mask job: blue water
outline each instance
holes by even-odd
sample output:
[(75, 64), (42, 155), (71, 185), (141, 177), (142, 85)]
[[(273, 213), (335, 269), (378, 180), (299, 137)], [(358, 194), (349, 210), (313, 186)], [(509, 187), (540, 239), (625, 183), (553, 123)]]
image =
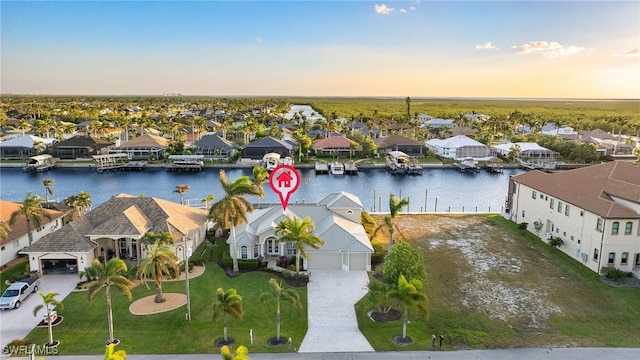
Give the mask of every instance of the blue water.
[[(381, 169), (360, 170), (357, 176), (316, 175), (313, 169), (301, 169), (301, 183), (297, 191), (291, 195), (290, 202), (317, 202), (331, 192), (345, 191), (358, 195), (367, 211), (388, 211), (389, 192), (393, 192), (396, 197), (410, 198), (409, 209), (403, 211), (452, 212), (500, 212), (504, 205), (507, 193), (509, 176), (521, 173), (519, 169), (507, 169), (501, 174), (480, 173), (476, 174), (464, 174), (451, 169), (425, 169), (422, 176), (410, 176), (392, 175)], [(82, 168), (60, 168), (44, 173), (29, 174), (15, 168), (1, 168), (0, 173), (0, 199), (10, 201), (21, 201), (29, 191), (44, 197), (43, 179), (54, 179), (53, 194), (50, 198), (60, 201), (83, 190), (90, 193), (94, 207), (106, 201), (109, 197), (122, 193), (151, 196), (179, 202), (181, 197), (174, 191), (177, 184), (188, 184), (191, 190), (184, 197), (192, 204), (198, 204), (209, 194), (214, 194), (217, 200), (224, 195), (219, 183), (219, 169), (208, 168), (200, 172), (171, 172), (158, 168), (148, 168), (138, 172), (119, 171), (99, 173), (94, 169)], [(227, 177), (231, 181), (242, 175), (251, 176), (251, 169), (226, 169)], [(277, 195), (265, 183), (265, 198), (261, 199), (260, 203), (279, 203)], [(251, 201), (256, 202), (256, 197), (248, 197)]]

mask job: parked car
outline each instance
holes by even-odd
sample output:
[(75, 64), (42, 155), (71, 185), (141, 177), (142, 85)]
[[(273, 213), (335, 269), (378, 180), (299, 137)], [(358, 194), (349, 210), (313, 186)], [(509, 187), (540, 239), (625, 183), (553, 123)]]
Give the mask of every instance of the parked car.
[(19, 308), (22, 302), (31, 294), (37, 291), (40, 284), (40, 280), (36, 278), (25, 278), (10, 285), (5, 291), (0, 298), (0, 310), (15, 309)]

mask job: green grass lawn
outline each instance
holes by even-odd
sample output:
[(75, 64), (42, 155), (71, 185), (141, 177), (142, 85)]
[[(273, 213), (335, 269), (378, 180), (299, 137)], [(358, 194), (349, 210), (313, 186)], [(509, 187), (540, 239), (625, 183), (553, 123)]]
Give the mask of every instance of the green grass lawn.
[[(640, 347), (640, 288), (615, 287), (604, 284), (596, 274), (560, 251), (538, 240), (531, 233), (523, 234), (511, 223), (498, 216), (402, 216), (396, 221), (402, 233), (394, 235), (422, 248), (427, 268), (425, 291), (429, 298), (428, 307), (431, 315), (427, 318), (411, 312), (408, 334), (415, 341), (407, 346), (396, 345), (391, 337), (402, 333), (402, 320), (375, 324), (366, 314), (373, 307), (364, 299), (356, 306), (359, 326), (376, 351), (411, 350), (431, 349), (431, 334), (445, 335), (444, 349), (470, 349), (547, 346)], [(519, 308), (503, 319), (497, 317), (511, 312), (507, 303), (500, 300), (512, 295)], [(473, 298), (476, 290), (486, 290), (484, 299), (494, 300), (495, 304), (487, 306)], [(466, 260), (465, 251), (471, 248), (477, 256), (475, 265)], [(537, 312), (538, 329), (531, 326), (531, 312)], [(492, 264), (486, 272), (477, 271), (478, 264)], [(450, 245), (469, 238), (467, 247)], [(545, 316), (541, 312), (546, 308), (556, 309)], [(386, 235), (381, 235), (378, 241), (386, 243)], [(519, 271), (509, 271), (510, 267), (516, 267)]]
[[(247, 345), (251, 352), (289, 352), (288, 346), (274, 347), (267, 346), (267, 339), (276, 335), (275, 316), (275, 302), (259, 303), (259, 295), (269, 290), (267, 282), (273, 275), (266, 272), (249, 272), (234, 278), (228, 278), (220, 267), (209, 262), (203, 275), (190, 280), (192, 321), (185, 321), (186, 306), (167, 312), (153, 315), (135, 316), (127, 310), (130, 304), (126, 298), (115, 290), (113, 296), (114, 336), (121, 340), (120, 349), (126, 350), (128, 354), (219, 353), (219, 349), (214, 347), (214, 341), (223, 336), (223, 325), (212, 321), (212, 305), (217, 287), (235, 288), (243, 298), (244, 320), (230, 319), (228, 323), (228, 335), (236, 340), (236, 346), (242, 344)], [(98, 354), (104, 352), (104, 342), (109, 338), (106, 311), (106, 300), (103, 291), (90, 302), (86, 300), (86, 292), (73, 292), (63, 302), (65, 309), (58, 313), (64, 317), (63, 322), (54, 328), (54, 338), (61, 341), (60, 355), (83, 354)], [(306, 306), (307, 302), (306, 288), (293, 288), (301, 295), (302, 309), (294, 308), (287, 303), (282, 303), (282, 336), (292, 337), (294, 347), (298, 349), (307, 330)], [(28, 335), (28, 339), (37, 344), (47, 343), (47, 328), (37, 328)], [(163, 292), (185, 293), (185, 281), (163, 282)], [(149, 290), (141, 284), (133, 289), (134, 300), (154, 294), (152, 283)], [(250, 344), (250, 332), (253, 328), (254, 344)]]

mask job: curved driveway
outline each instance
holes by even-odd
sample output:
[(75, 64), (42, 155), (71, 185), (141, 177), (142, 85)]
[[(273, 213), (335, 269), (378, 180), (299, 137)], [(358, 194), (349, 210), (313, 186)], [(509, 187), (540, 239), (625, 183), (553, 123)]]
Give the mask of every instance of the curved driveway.
[(359, 300), (367, 293), (366, 286), (368, 282), (368, 276), (366, 271), (318, 270), (313, 269), (307, 289), (308, 293), (308, 329), (299, 350), (300, 353), (355, 352), (374, 352), (373, 348), (362, 334), (358, 328), (354, 305)]

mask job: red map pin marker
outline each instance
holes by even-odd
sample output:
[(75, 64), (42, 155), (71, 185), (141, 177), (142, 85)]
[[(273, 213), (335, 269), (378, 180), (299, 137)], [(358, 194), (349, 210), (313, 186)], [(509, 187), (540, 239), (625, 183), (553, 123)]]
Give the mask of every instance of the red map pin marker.
[(270, 173), (269, 182), (272, 190), (277, 193), (280, 199), (283, 209), (286, 210), (287, 204), (291, 194), (295, 192), (298, 188), (300, 183), (300, 176), (297, 170), (293, 167), (289, 165), (279, 165)]

